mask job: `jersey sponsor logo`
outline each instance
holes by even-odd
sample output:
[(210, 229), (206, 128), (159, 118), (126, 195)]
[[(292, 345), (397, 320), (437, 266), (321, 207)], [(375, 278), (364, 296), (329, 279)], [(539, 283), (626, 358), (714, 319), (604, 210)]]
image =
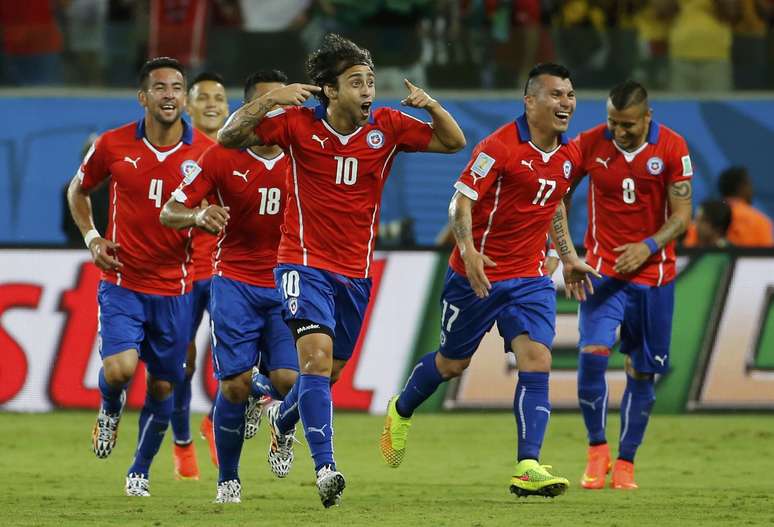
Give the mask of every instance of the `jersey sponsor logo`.
[(245, 182), (245, 183), (249, 182), (247, 180), (247, 174), (251, 171), (248, 169), (243, 173), (236, 170), (233, 170), (232, 175), (242, 178)]
[(384, 144), (384, 134), (379, 130), (372, 130), (367, 134), (366, 141), (369, 147), (376, 149), (381, 148)]
[(664, 168), (664, 164), (663, 160), (659, 157), (652, 157), (647, 160), (646, 166), (649, 173), (654, 176), (658, 175), (662, 173)]
[(533, 167), (532, 165), (534, 160), (527, 161), (525, 160), (521, 160), (521, 165), (528, 167), (530, 171), (534, 171)]
[(608, 170), (608, 162), (609, 162), (611, 158), (610, 157), (603, 159), (599, 157), (597, 157), (595, 161), (596, 162), (604, 166), (606, 170), (607, 168)]
[(683, 168), (683, 177), (689, 177), (693, 175), (693, 170), (691, 160), (689, 155), (681, 156), (681, 160)]
[(318, 142), (323, 150), (325, 147), (325, 143), (329, 138), (327, 137), (325, 138), (321, 138), (315, 134), (312, 134), (312, 139)]
[(484, 152), (480, 152), (476, 158), (471, 168), (471, 173), (475, 184), (478, 179), (485, 178), (488, 174), (496, 160)]
[(186, 160), (181, 163), (180, 168), (181, 172), (183, 175), (183, 183), (187, 185), (193, 182), (202, 170), (200, 166), (193, 160)]
[(568, 180), (570, 176), (572, 171), (572, 164), (570, 160), (565, 160), (563, 164), (563, 170), (564, 178)]
[(136, 169), (138, 168), (137, 164), (138, 162), (141, 158), (141, 156), (139, 156), (135, 159), (133, 159), (127, 156), (125, 156), (123, 160), (131, 164)]

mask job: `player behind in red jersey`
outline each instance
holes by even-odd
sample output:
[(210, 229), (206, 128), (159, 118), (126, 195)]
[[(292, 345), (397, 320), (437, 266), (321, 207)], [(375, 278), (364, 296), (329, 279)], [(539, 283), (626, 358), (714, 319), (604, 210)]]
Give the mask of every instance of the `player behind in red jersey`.
[[(159, 209), (181, 182), (194, 178), (199, 170), (195, 160), (213, 143), (180, 117), (186, 101), (186, 82), (182, 66), (174, 58), (156, 58), (145, 63), (140, 72), (138, 98), (145, 111), (144, 117), (138, 121), (104, 133), (87, 154), (68, 191), (70, 210), (96, 265), (103, 271), (98, 293), (101, 368), (98, 376), (102, 402), (92, 436), (92, 448), (99, 459), (109, 456), (115, 444), (119, 422), (126, 396), (125, 389), (141, 359), (145, 362), (148, 374), (146, 399), (140, 417), (140, 433), (134, 461), (126, 477), (126, 494), (132, 496), (149, 496), (149, 477), (150, 465), (161, 444), (171, 415), (173, 386), (184, 379), (184, 366), (191, 322), (190, 231), (177, 231), (161, 226), (158, 221)], [(94, 229), (89, 194), (102, 183), (110, 184), (110, 210), (108, 230), (104, 237)]]
[(605, 435), (608, 395), (605, 373), (610, 352), (616, 341), (616, 331), (620, 326), (621, 352), (626, 354), (627, 382), (621, 405), (621, 428), (618, 457), (613, 470), (611, 487), (622, 489), (637, 489), (634, 477), (634, 455), (643, 438), (655, 398), (654, 375), (667, 373), (674, 301), (675, 255), (674, 241), (690, 224), (693, 169), (685, 140), (674, 131), (653, 120), (646, 89), (637, 82), (628, 81), (613, 87), (607, 101), (607, 123), (581, 133), (577, 141), (583, 154), (583, 172), (590, 177), (588, 200), (589, 221), (585, 241), (588, 263), (602, 274), (602, 278), (593, 280), (596, 294), (581, 304), (579, 312), (580, 348), (578, 375), (578, 397), (589, 439), (588, 462), (580, 484), (587, 489), (602, 489), (611, 466), (610, 454)]
[[(298, 363), (292, 336), (282, 317), (282, 299), (274, 284), (274, 270), (286, 197), (286, 181), (289, 170), (288, 156), (277, 146), (254, 146), (239, 151), (216, 145), (209, 149), (200, 160), (201, 172), (196, 179), (178, 189), (164, 207), (161, 214), (161, 223), (179, 229), (195, 226), (219, 235), (213, 267), (211, 309), (215, 372), (220, 381), (220, 389), (214, 408), (214, 433), (220, 470), (216, 503), (237, 503), (241, 501), (241, 485), (238, 468), (246, 424), (246, 410), (250, 394), (260, 386), (269, 391), (274, 388), (273, 398), (280, 398), (289, 391), (297, 379)], [(256, 72), (248, 78), (245, 88), (245, 103), (283, 86), (287, 77), (280, 71)], [(293, 431), (276, 438), (268, 457), (277, 476), (286, 477), (292, 461)], [(252, 369), (260, 361), (270, 378), (254, 385)], [(217, 195), (217, 205), (199, 206), (204, 197)]]
[[(290, 155), (292, 169), (275, 279), (285, 302), (285, 316), (295, 338), (302, 374), (286, 398), (274, 423), (282, 434), (293, 428), (293, 421), (286, 417), (286, 410), (297, 404), (315, 467), (319, 495), (325, 508), (338, 503), (346, 482), (334, 463), (331, 385), (353, 352), (370, 296), (370, 274), (382, 190), (396, 155), (400, 151), (456, 152), (465, 146), (464, 134), (449, 113), (425, 92), (405, 80), (409, 92), (402, 104), (427, 111), (433, 122), (428, 123), (389, 108), (372, 109), (375, 93), (374, 67), (368, 51), (337, 35), (327, 35), (321, 47), (308, 57), (306, 68), (313, 85), (293, 84), (260, 97), (235, 112), (217, 136), (221, 144), (235, 149), (258, 144), (278, 144)], [(315, 108), (299, 107), (314, 93), (321, 103)], [(291, 105), (295, 107), (269, 111), (277, 105)]]
[[(209, 303), (210, 280), (212, 273), (212, 255), (218, 238), (206, 232), (198, 229), (193, 231), (192, 242), (192, 253), (194, 274), (193, 291), (193, 312), (190, 341), (187, 352), (184, 381), (174, 387), (174, 403), (171, 424), (173, 439), (174, 471), (177, 479), (199, 479), (199, 470), (190, 430), (191, 381), (195, 371), (197, 352), (195, 342), (195, 336)], [(192, 126), (215, 141), (218, 129), (224, 124), (229, 112), (227, 97), (222, 77), (216, 73), (204, 72), (195, 77), (188, 87), (188, 95), (186, 109), (191, 118)]]
[(478, 144), (457, 182), (449, 208), (450, 221), (456, 242), (441, 298), (442, 310), (440, 348), (421, 357), (401, 393), (390, 400), (380, 445), (385, 463), (397, 468), (405, 458), (406, 442), (413, 412), (444, 382), (463, 374), (486, 332), (496, 323), (507, 352), (514, 352), (520, 373), (513, 403), (517, 429), (517, 462), (509, 490), (519, 496), (538, 495), (553, 497), (566, 491), (569, 481), (551, 473), (538, 460), (551, 409), (549, 395), (550, 351), (555, 334), (556, 294), (553, 283), (544, 268), (549, 230), (562, 260), (567, 293), (579, 299), (586, 298), (587, 274), (595, 271), (577, 256), (569, 234), (563, 198), (579, 171), (582, 159), (578, 146), (568, 141), (565, 133), (576, 105), (575, 94), (567, 68), (556, 64), (539, 64), (530, 71), (524, 94), (525, 113), (492, 133)]

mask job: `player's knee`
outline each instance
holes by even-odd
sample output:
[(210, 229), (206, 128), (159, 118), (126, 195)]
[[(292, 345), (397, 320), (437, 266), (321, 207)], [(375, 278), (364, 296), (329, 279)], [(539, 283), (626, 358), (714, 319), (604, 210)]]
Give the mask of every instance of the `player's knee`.
[(531, 345), (520, 346), (516, 351), (518, 370), (525, 372), (550, 372), (552, 361), (552, 357), (550, 352), (546, 346), (532, 341)]
[(444, 379), (449, 379), (459, 377), (469, 365), (471, 361), (471, 358), (461, 359), (451, 359), (444, 357), (440, 353), (436, 353), (436, 361), (435, 359), (436, 366), (439, 372)]
[(332, 342), (327, 335), (318, 334), (314, 334), (303, 337), (299, 339), (297, 345), (299, 353), (299, 365), (302, 373), (316, 375), (331, 376), (332, 370)]
[(279, 369), (270, 372), (270, 379), (272, 384), (279, 394), (285, 396), (290, 391), (298, 376), (298, 372), (290, 369)]
[(650, 373), (640, 372), (635, 369), (629, 356), (627, 356), (625, 362), (625, 370), (628, 376), (636, 380), (641, 381), (647, 380), (654, 381), (654, 374)]
[(126, 360), (118, 356), (114, 356), (107, 359), (103, 362), (103, 370), (106, 381), (112, 385), (123, 385), (128, 383), (131, 379), (136, 368), (136, 361)]
[(220, 385), (221, 394), (230, 402), (234, 404), (242, 403), (247, 401), (250, 394), (251, 387), (249, 379), (245, 379), (243, 375), (238, 375), (233, 377), (221, 380)]
[(153, 399), (158, 400), (164, 400), (172, 394), (173, 390), (173, 385), (170, 381), (149, 377), (147, 387), (148, 392)]

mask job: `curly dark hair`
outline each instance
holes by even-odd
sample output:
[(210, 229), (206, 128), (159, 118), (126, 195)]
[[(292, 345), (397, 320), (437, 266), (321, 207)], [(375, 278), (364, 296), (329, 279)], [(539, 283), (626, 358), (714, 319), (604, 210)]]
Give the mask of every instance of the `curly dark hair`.
[[(326, 85), (337, 86), (337, 78), (342, 72), (355, 65), (365, 65), (373, 70), (374, 66), (370, 53), (367, 49), (361, 48), (351, 41), (336, 34), (326, 34), (321, 46), (308, 57), (305, 66), (306, 72), (312, 84), (316, 85), (322, 88)], [(316, 96), (325, 107), (329, 100), (322, 89)]]

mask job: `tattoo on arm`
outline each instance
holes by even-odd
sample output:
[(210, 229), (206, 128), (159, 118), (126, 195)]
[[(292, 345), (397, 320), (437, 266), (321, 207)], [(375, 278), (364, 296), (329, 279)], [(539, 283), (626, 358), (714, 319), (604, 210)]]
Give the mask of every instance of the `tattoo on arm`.
[(271, 107), (271, 103), (261, 98), (260, 98), (245, 105), (236, 111), (226, 122), (218, 134), (218, 141), (224, 146), (231, 148), (243, 148), (259, 144), (261, 144), (260, 138), (255, 134), (254, 129), (257, 125), (264, 117)]
[(570, 256), (574, 253), (574, 248), (568, 234), (568, 226), (566, 216), (566, 210), (563, 204), (560, 203), (552, 219), (551, 228), (551, 234), (557, 249), (560, 258)]
[(691, 205), (692, 187), (690, 181), (683, 181), (671, 185), (669, 189), (670, 199), (670, 204), (673, 210), (669, 217), (657, 233), (653, 235), (654, 240), (662, 247), (671, 241), (675, 239), (686, 230), (691, 217)]
[(692, 194), (692, 188), (690, 182), (686, 181), (682, 181), (671, 185), (670, 190), (670, 194), (674, 197), (680, 199), (690, 199)]
[(449, 212), (449, 218), (452, 231), (458, 246), (462, 249), (468, 241), (472, 241), (472, 215), (469, 206), (460, 206), (459, 200), (466, 199), (456, 194), (450, 203)]

